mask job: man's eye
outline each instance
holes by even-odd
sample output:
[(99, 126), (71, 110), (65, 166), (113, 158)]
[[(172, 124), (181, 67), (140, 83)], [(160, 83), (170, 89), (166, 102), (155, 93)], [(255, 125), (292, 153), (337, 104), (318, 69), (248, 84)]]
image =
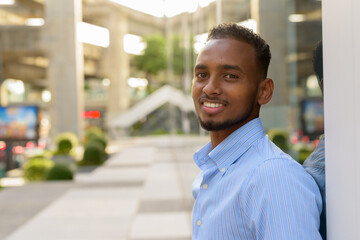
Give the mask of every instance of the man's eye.
[(196, 76), (198, 78), (206, 78), (206, 74), (204, 73), (197, 73)]
[(234, 79), (238, 78), (238, 76), (233, 74), (226, 74), (224, 77), (227, 79)]

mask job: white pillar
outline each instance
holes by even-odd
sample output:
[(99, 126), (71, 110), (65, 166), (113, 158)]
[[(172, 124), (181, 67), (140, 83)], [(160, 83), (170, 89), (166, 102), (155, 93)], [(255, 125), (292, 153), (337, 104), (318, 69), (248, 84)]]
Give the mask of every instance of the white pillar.
[(260, 32), (260, 26), (259, 22), (260, 24), (259, 7), (259, 0), (250, 0), (250, 13), (251, 19), (254, 19), (256, 21), (257, 25), (257, 32)]
[(83, 125), (81, 115), (83, 108), (83, 86), (84, 82), (83, 69), (83, 51), (82, 44), (76, 40), (76, 26), (78, 22), (82, 20), (81, 0), (48, 0), (45, 2), (46, 14), (44, 36), (44, 43), (46, 44), (49, 60), (48, 75), (52, 97), (50, 109), (51, 121), (51, 132), (52, 138), (59, 133), (66, 131), (71, 131), (81, 138), (82, 136)]
[(287, 60), (288, 55), (295, 52), (292, 46), (295, 46), (294, 39), (294, 30), (295, 26), (287, 21), (290, 9), (292, 9), (292, 1), (284, 0), (251, 0), (251, 18), (256, 19), (259, 34), (265, 39), (270, 46), (272, 57), (268, 73), (268, 76), (274, 80), (274, 93), (271, 102), (263, 106), (260, 114), (261, 118), (265, 119), (264, 124), (265, 129), (276, 128), (286, 128), (289, 132), (297, 130), (297, 128), (293, 123), (297, 123), (295, 111), (298, 107), (296, 99), (296, 92), (290, 92), (289, 86), (297, 83), (297, 71), (294, 69), (295, 63), (290, 64)]
[(327, 190), (327, 227), (329, 240), (337, 240), (341, 239), (352, 240), (360, 239), (360, 116), (360, 26), (360, 0), (327, 0), (322, 2), (323, 6), (323, 35), (324, 65), (324, 88), (325, 110), (326, 182)]
[(108, 28), (110, 32), (110, 46), (105, 51), (102, 63), (102, 69), (111, 82), (108, 92), (107, 118), (107, 122), (111, 120), (119, 114), (127, 109), (130, 104), (130, 99), (129, 97), (127, 80), (129, 77), (129, 70), (130, 66), (128, 54), (124, 50), (124, 37), (128, 32), (128, 18), (122, 11), (109, 11)]
[[(185, 53), (184, 56), (184, 73), (182, 77), (182, 89), (185, 95), (190, 93), (192, 77), (192, 68), (191, 64), (192, 62), (191, 58), (192, 58), (190, 49), (192, 48), (190, 39), (191, 37), (191, 33), (189, 23), (189, 15), (190, 14), (186, 13), (182, 15), (182, 20), (181, 24), (182, 24), (183, 43)], [(188, 112), (182, 111), (181, 115), (182, 117), (181, 121), (182, 125), (182, 129), (185, 134), (189, 134), (191, 130), (191, 125), (190, 120), (188, 114)]]
[(216, 3), (216, 23), (217, 25), (222, 23), (222, 0), (217, 0)]
[[(170, 17), (165, 19), (165, 23), (166, 49), (166, 72), (167, 84), (168, 84), (174, 87), (176, 83), (175, 84), (173, 64), (174, 63), (173, 44), (173, 39), (174, 35), (172, 29), (173, 25), (172, 18), (171, 19)], [(172, 135), (176, 134), (176, 130), (177, 126), (176, 121), (176, 111), (175, 106), (169, 104), (168, 109), (169, 116), (168, 121), (169, 131)]]

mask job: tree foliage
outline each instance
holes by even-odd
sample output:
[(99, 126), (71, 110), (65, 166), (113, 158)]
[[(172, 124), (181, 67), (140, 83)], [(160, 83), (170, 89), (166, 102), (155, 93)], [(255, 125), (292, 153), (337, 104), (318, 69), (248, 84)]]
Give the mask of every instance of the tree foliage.
[(172, 46), (173, 44), (173, 68), (174, 72), (176, 75), (180, 75), (183, 74), (185, 66), (184, 58), (185, 56), (185, 50), (181, 45), (181, 38), (179, 35), (175, 35), (172, 40), (173, 41)]
[[(192, 68), (194, 64), (194, 60), (193, 55), (194, 55), (193, 44), (193, 40), (191, 37), (189, 44), (188, 49), (186, 49), (183, 42), (184, 40), (182, 36), (180, 35), (175, 35), (172, 37), (173, 55), (173, 69), (175, 74), (179, 76), (180, 76), (185, 73), (184, 72), (187, 64), (190, 68)], [(185, 60), (186, 51), (187, 51), (189, 51), (189, 58), (187, 63)]]
[(165, 37), (159, 35), (150, 35), (144, 37), (144, 41), (146, 45), (144, 52), (142, 55), (135, 56), (134, 62), (137, 69), (145, 72), (147, 76), (150, 75), (157, 75), (159, 71), (164, 70), (166, 67), (165, 41)]
[[(180, 76), (184, 75), (186, 64), (191, 69), (194, 63), (193, 54), (194, 54), (192, 46), (193, 46), (193, 42), (192, 37), (188, 46), (189, 50), (184, 47), (184, 40), (182, 36), (177, 34), (172, 36), (170, 39), (172, 48), (171, 59), (167, 59), (166, 48), (166, 43), (167, 39), (161, 35), (157, 34), (155, 35), (149, 35), (144, 37), (144, 41), (146, 45), (144, 52), (142, 55), (135, 56), (134, 60), (134, 64), (137, 70), (144, 72), (148, 81), (149, 81), (148, 90), (150, 90), (150, 86), (152, 83), (153, 77), (157, 75), (161, 71), (167, 69), (167, 64), (172, 64), (172, 68), (175, 75)], [(189, 57), (188, 62), (185, 62), (186, 51), (189, 51)]]

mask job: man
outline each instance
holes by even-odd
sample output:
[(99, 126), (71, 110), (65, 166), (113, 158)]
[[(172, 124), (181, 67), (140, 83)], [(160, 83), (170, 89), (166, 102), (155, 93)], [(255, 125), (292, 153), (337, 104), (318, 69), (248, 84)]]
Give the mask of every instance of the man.
[(211, 141), (193, 155), (195, 162), (202, 171), (193, 184), (193, 193), (195, 200), (192, 218), (193, 239), (209, 240), (214, 239), (265, 239), (284, 240), (297, 239), (302, 240), (321, 239), (319, 232), (319, 218), (322, 206), (320, 193), (314, 180), (301, 166), (268, 140), (259, 117), (260, 106), (269, 102), (273, 92), (273, 81), (267, 77), (267, 71), (271, 56), (269, 47), (263, 39), (249, 30), (234, 24), (221, 24), (210, 31), (207, 43), (196, 60), (192, 90), (192, 95), (198, 117), (202, 127), (210, 132)]
[[(325, 179), (325, 138), (323, 134), (320, 138), (319, 143), (317, 147), (305, 161), (303, 165), (306, 170), (315, 180), (320, 190), (323, 202), (323, 209), (320, 218), (320, 233), (323, 239), (326, 240), (326, 202)], [(320, 88), (323, 94), (323, 55), (322, 40), (316, 46), (314, 51), (313, 58), (313, 65), (314, 69)]]

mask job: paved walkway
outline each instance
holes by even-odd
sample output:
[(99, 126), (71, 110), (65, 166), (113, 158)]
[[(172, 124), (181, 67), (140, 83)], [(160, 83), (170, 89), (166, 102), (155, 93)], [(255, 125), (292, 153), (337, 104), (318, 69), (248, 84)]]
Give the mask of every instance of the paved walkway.
[(191, 210), (193, 202), (191, 194), (191, 182), (199, 171), (192, 161), (192, 154), (206, 142), (208, 138), (182, 136), (178, 137), (162, 136), (157, 137), (131, 138), (112, 143), (111, 148), (115, 152), (105, 165), (92, 170), (83, 169), (77, 173), (75, 181), (34, 183), (19, 187), (8, 188), (0, 191), (0, 239), (11, 240), (110, 240), (191, 240)]

